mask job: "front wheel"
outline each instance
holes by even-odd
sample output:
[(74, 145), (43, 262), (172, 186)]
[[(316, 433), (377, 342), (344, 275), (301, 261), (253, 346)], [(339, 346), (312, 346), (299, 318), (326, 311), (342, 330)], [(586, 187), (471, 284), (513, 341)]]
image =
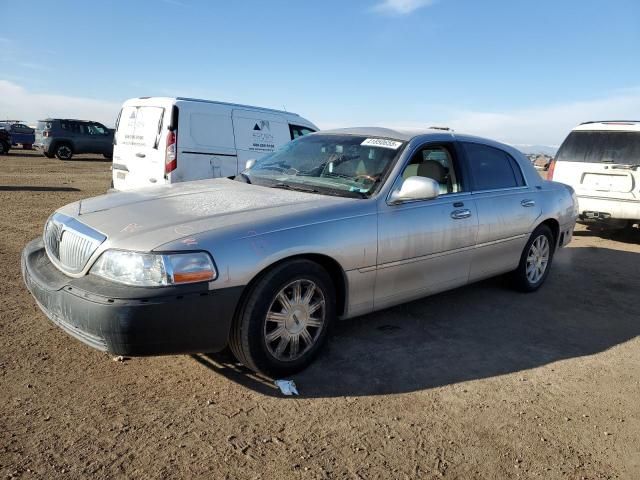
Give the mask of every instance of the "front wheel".
[(67, 144), (63, 144), (56, 147), (55, 154), (56, 157), (61, 160), (69, 160), (71, 159), (73, 155), (73, 151), (71, 147)]
[(327, 337), (328, 332), (336, 314), (335, 293), (330, 276), (319, 264), (302, 259), (285, 262), (275, 267), (260, 278), (245, 299), (232, 327), (229, 344), (234, 356), (250, 369), (276, 378), (293, 374), (307, 367), (319, 352)]
[(515, 285), (519, 290), (526, 292), (531, 292), (536, 290), (542, 286), (549, 272), (553, 258), (555, 245), (553, 233), (547, 225), (539, 225), (531, 235), (522, 253), (520, 262), (518, 267), (513, 273)]

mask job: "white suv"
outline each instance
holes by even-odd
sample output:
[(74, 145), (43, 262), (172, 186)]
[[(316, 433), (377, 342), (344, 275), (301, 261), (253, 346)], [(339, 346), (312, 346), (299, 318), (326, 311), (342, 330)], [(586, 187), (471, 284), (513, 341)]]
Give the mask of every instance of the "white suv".
[(554, 163), (550, 168), (549, 179), (567, 184), (573, 187), (579, 200), (579, 222), (584, 223), (600, 222), (615, 227), (630, 227), (640, 222), (640, 121), (603, 121), (584, 123), (575, 128), (561, 145)]

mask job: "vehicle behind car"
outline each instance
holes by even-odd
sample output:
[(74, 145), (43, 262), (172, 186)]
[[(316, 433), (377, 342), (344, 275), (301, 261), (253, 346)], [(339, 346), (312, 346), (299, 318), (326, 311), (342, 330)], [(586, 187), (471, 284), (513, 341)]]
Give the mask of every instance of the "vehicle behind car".
[(9, 151), (11, 147), (11, 138), (10, 133), (6, 130), (2, 128), (0, 128), (0, 154), (7, 154)]
[(113, 152), (113, 131), (102, 124), (94, 121), (67, 119), (49, 119), (38, 121), (34, 146), (43, 152), (46, 157), (51, 158), (56, 157), (61, 160), (70, 160), (75, 154), (99, 154), (107, 158), (112, 158)]
[(571, 132), (559, 149), (555, 163), (551, 168), (550, 179), (570, 185), (575, 189), (579, 202), (579, 221), (583, 223), (599, 223), (614, 227), (629, 227), (640, 222), (640, 121), (603, 121), (582, 123)]
[(4, 121), (0, 121), (0, 128), (3, 128), (9, 132), (11, 137), (11, 146), (21, 145), (23, 149), (30, 150), (35, 142), (35, 130), (27, 125), (15, 120), (6, 120)]
[(211, 178), (235, 176), (242, 170), (249, 159), (257, 159), (293, 139), (318, 130), (314, 124), (294, 113), (257, 107), (186, 98), (142, 97), (128, 100), (124, 103), (116, 124), (113, 164), (113, 187), (118, 190), (129, 190), (156, 185)]

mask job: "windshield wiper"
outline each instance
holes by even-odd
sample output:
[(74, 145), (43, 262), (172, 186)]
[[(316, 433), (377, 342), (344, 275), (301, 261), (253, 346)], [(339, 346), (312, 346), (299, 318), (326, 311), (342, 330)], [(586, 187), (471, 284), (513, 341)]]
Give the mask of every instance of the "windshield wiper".
[(276, 183), (272, 185), (271, 184), (271, 188), (277, 188), (303, 192), (308, 193), (318, 193), (320, 192), (316, 189), (302, 187), (280, 182), (282, 183)]
[(233, 179), (240, 182), (245, 183), (251, 184), (252, 183), (249, 176), (246, 174), (242, 172), (241, 172)]

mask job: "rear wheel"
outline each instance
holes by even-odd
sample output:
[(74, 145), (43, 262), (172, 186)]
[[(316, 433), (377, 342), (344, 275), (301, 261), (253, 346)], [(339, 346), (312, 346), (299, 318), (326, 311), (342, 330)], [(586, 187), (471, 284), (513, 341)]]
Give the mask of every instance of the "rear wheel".
[(549, 272), (553, 258), (555, 245), (553, 233), (547, 225), (539, 225), (531, 235), (522, 253), (520, 262), (518, 267), (513, 273), (515, 284), (518, 289), (525, 292), (531, 292), (537, 290), (544, 282)]
[(279, 265), (266, 273), (253, 287), (245, 299), (232, 327), (229, 345), (235, 357), (252, 370), (274, 377), (290, 375), (307, 367), (317, 355), (325, 341), (330, 327), (335, 317), (335, 295), (330, 276), (322, 267), (313, 262), (301, 259), (289, 261)]
[(70, 145), (66, 144), (62, 144), (58, 146), (57, 146), (55, 151), (55, 155), (58, 159), (63, 160), (69, 160), (71, 159), (73, 155), (73, 151)]
[(44, 156), (50, 159), (54, 158), (55, 156), (55, 154), (53, 153), (43, 152)]

